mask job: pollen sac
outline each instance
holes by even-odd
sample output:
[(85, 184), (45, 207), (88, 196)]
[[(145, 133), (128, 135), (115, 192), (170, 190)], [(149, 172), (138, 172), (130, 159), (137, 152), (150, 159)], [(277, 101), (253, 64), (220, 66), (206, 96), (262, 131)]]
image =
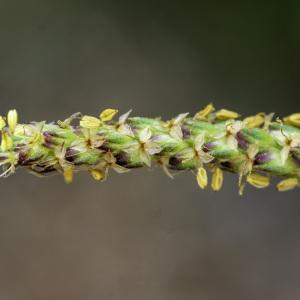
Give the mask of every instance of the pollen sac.
[(219, 191), (221, 189), (223, 182), (223, 172), (220, 168), (216, 168), (213, 173), (211, 186), (213, 191)]
[(114, 116), (118, 113), (118, 110), (116, 109), (106, 109), (100, 113), (100, 117), (99, 115), (101, 121), (106, 122), (112, 120)]
[(17, 125), (18, 119), (18, 115), (16, 110), (11, 110), (9, 112), (8, 111), (7, 120), (10, 132), (13, 133), (14, 133), (15, 129)]
[(290, 115), (287, 117), (286, 117), (283, 119), (285, 124), (291, 125), (293, 126), (300, 127), (300, 113), (297, 113)]
[(244, 124), (249, 128), (255, 128), (259, 127), (264, 124), (265, 120), (265, 117), (263, 113), (261, 113), (254, 116), (251, 116), (244, 119)]
[(74, 169), (71, 167), (70, 167), (65, 170), (64, 171), (63, 176), (64, 174), (64, 179), (66, 183), (72, 183), (74, 175)]
[(251, 173), (251, 174), (247, 176), (247, 182), (253, 186), (257, 188), (264, 188), (268, 187), (270, 183), (270, 179), (269, 177), (254, 173)]
[(194, 118), (197, 120), (206, 120), (209, 115), (213, 112), (215, 111), (215, 109), (212, 103), (209, 104), (202, 110), (197, 113), (196, 114)]
[(95, 180), (100, 181), (104, 179), (104, 174), (101, 170), (95, 169), (93, 169), (89, 171), (91, 175)]
[(5, 119), (1, 116), (0, 117), (0, 132), (6, 125)]
[(198, 184), (201, 189), (205, 189), (206, 188), (208, 183), (208, 179), (206, 170), (202, 167), (201, 166), (198, 170), (197, 175), (197, 180)]
[(216, 112), (216, 116), (218, 120), (222, 120), (237, 119), (240, 115), (237, 113), (236, 112), (224, 109), (222, 109)]
[(289, 178), (284, 180), (283, 180), (277, 184), (277, 187), (278, 191), (286, 191), (294, 189), (295, 187), (299, 185), (299, 179), (295, 178)]
[(1, 150), (4, 152), (11, 150), (13, 146), (13, 141), (10, 135), (6, 132), (2, 132), (1, 141)]
[(92, 129), (93, 128), (97, 128), (101, 125), (101, 121), (97, 118), (90, 116), (83, 116), (80, 122), (80, 126), (84, 128)]

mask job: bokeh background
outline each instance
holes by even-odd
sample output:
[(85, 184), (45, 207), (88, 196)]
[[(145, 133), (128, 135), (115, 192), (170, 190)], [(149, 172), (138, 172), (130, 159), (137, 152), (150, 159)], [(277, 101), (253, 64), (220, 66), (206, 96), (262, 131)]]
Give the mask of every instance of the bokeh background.
[[(220, 193), (199, 190), (192, 173), (182, 173), (172, 181), (158, 169), (137, 170), (121, 175), (111, 173), (107, 182), (99, 184), (83, 173), (76, 176), (74, 184), (66, 186), (61, 177), (56, 176), (45, 179), (39, 179), (22, 171), (0, 182), (0, 300), (48, 300), (52, 299), (77, 300), (88, 299), (156, 300), (283, 299), (295, 300), (300, 298), (300, 208), (299, 190), (278, 194), (273, 187), (259, 191), (248, 186), (243, 197), (237, 195), (237, 177), (227, 174), (224, 187)], [(109, 107), (118, 108), (122, 113), (134, 108), (134, 115), (172, 117), (182, 112), (195, 113), (211, 100), (219, 108), (228, 108), (249, 116), (260, 111), (275, 112), (282, 116), (300, 110), (299, 68), (300, 32), (300, 1), (242, 1), (238, 3), (207, 1), (62, 1), (0, 0), (0, 113), (5, 114), (9, 108), (17, 108), (22, 121), (62, 119), (77, 111), (97, 115), (100, 110)]]

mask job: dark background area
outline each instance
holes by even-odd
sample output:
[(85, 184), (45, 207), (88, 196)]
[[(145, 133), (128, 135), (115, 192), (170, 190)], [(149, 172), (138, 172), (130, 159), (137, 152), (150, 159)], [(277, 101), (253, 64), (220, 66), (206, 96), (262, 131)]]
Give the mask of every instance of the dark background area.
[[(227, 174), (222, 192), (202, 191), (198, 188), (193, 174), (184, 172), (171, 181), (159, 168), (135, 170), (127, 174), (117, 175), (112, 172), (105, 183), (94, 182), (86, 173), (77, 174), (73, 185), (65, 185), (61, 177), (56, 176), (41, 180), (22, 171), (0, 182), (0, 300), (101, 299), (156, 300), (282, 299), (295, 300), (300, 298), (300, 216), (299, 189), (284, 194), (276, 192), (274, 186), (262, 191), (247, 186), (244, 197), (238, 196), (236, 176)], [(182, 112), (194, 113), (213, 100), (216, 107), (232, 109), (244, 115), (251, 115), (261, 111), (277, 113), (282, 116), (299, 111), (300, 1), (242, 1), (238, 3), (206, 1), (32, 1), (0, 0), (0, 114), (5, 114), (10, 107), (18, 110), (21, 121), (62, 119), (75, 112), (98, 115), (99, 111), (107, 107), (118, 108), (122, 113), (134, 108), (133, 115), (172, 117)]]

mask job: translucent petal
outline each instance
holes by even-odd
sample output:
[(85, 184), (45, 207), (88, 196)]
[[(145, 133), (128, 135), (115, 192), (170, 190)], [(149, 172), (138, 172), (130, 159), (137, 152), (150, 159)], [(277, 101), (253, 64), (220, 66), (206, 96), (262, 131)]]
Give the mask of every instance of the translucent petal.
[(91, 144), (92, 148), (98, 148), (102, 146), (105, 140), (104, 141), (103, 137), (99, 136), (95, 136), (97, 137), (93, 137), (91, 141)]
[(199, 153), (200, 158), (203, 163), (209, 163), (214, 160), (214, 157), (208, 153), (207, 153), (202, 150), (200, 150)]
[(231, 132), (232, 134), (236, 134), (245, 126), (243, 122), (241, 121), (235, 121), (231, 126), (231, 130), (232, 130)]
[(278, 143), (278, 144), (283, 145), (285, 144), (286, 138), (284, 134), (283, 134), (281, 130), (273, 130), (275, 131), (271, 131), (271, 135), (275, 138)]
[(200, 134), (196, 136), (195, 141), (195, 147), (196, 151), (198, 151), (202, 150), (202, 147), (205, 141), (205, 139), (204, 134)]
[(120, 124), (124, 124), (125, 122), (129, 116), (131, 114), (132, 110), (129, 110), (128, 112), (120, 116), (118, 122)]
[(162, 165), (163, 170), (164, 172), (169, 178), (174, 179), (174, 177), (168, 168), (164, 165)]
[(161, 152), (162, 150), (161, 145), (160, 147), (157, 143), (151, 142), (147, 142), (145, 145), (145, 150), (151, 155), (153, 155)]
[(151, 167), (151, 157), (147, 152), (142, 150), (141, 152), (140, 150), (139, 156), (140, 160), (146, 165), (149, 167)]
[(140, 142), (145, 143), (151, 138), (152, 134), (150, 129), (148, 128), (150, 127), (147, 127), (145, 128), (138, 133)]
[(65, 158), (61, 158), (60, 160), (59, 158), (59, 164), (63, 170), (67, 170), (68, 169), (73, 168), (73, 163), (70, 162), (65, 160)]
[(290, 146), (294, 148), (295, 147), (299, 147), (300, 145), (300, 134), (298, 133), (293, 133), (290, 135), (291, 141)]
[(191, 148), (188, 148), (184, 149), (177, 154), (180, 159), (188, 161), (189, 160), (194, 158), (195, 156), (195, 151)]
[(174, 138), (180, 140), (184, 137), (183, 136), (182, 130), (180, 125), (173, 125), (170, 130), (170, 135)]
[(248, 156), (251, 160), (253, 160), (259, 151), (259, 146), (256, 144), (251, 144), (247, 150)]
[(131, 125), (125, 124), (121, 124), (118, 129), (119, 132), (125, 135), (131, 136), (134, 137), (134, 134), (130, 126)]
[(263, 128), (266, 130), (268, 130), (274, 116), (274, 113), (271, 113), (265, 116), (265, 120)]
[(235, 149), (239, 148), (238, 147), (238, 142), (236, 138), (234, 137), (236, 136), (230, 135), (227, 138), (227, 144), (230, 148)]
[(181, 124), (183, 120), (187, 117), (189, 113), (183, 113), (181, 114), (180, 114), (174, 119), (172, 123), (174, 124), (172, 125), (177, 125)]
[(114, 156), (111, 152), (107, 152), (104, 156), (105, 161), (109, 164), (114, 164), (116, 162), (116, 158)]
[(219, 132), (213, 135), (213, 138), (219, 140), (217, 139), (221, 139), (225, 137), (227, 133), (226, 133), (225, 129), (224, 131)]
[(122, 147), (122, 151), (127, 152), (125, 153), (132, 154), (130, 153), (135, 152), (139, 150), (141, 146), (139, 142), (135, 141), (132, 141), (132, 142), (125, 144), (123, 148)]

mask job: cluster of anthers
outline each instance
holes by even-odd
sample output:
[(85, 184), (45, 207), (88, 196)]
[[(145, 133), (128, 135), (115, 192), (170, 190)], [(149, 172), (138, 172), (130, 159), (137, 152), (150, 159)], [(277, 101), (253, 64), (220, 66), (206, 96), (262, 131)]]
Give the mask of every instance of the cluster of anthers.
[(223, 170), (238, 173), (239, 191), (242, 195), (246, 183), (259, 188), (264, 188), (270, 185), (271, 177), (279, 176), (284, 178), (276, 185), (279, 191), (291, 190), (300, 184), (300, 113), (295, 113), (281, 120), (272, 121), (273, 114), (260, 113), (241, 120), (238, 113), (224, 109), (216, 111), (211, 103), (192, 117), (188, 117), (188, 113), (179, 114), (176, 118), (166, 121), (156, 118), (129, 117), (131, 110), (114, 121), (117, 109), (106, 109), (96, 117), (84, 115), (77, 113), (63, 121), (47, 123), (43, 122), (18, 123), (18, 115), (16, 110), (10, 110), (5, 118), (0, 116), (1, 145), (0, 154), (0, 165), (3, 169), (0, 177), (6, 177), (13, 173), (17, 167), (25, 167), (32, 173), (39, 176), (44, 176), (50, 173), (62, 173), (67, 183), (73, 182), (74, 172), (81, 170), (87, 170), (95, 180), (105, 180), (109, 169), (113, 169), (120, 173), (127, 172), (133, 168), (149, 166), (155, 161), (171, 178), (177, 171), (188, 170), (195, 171), (198, 184), (202, 190), (208, 186), (208, 168), (212, 173), (211, 186), (214, 191), (219, 191), (223, 183)]

